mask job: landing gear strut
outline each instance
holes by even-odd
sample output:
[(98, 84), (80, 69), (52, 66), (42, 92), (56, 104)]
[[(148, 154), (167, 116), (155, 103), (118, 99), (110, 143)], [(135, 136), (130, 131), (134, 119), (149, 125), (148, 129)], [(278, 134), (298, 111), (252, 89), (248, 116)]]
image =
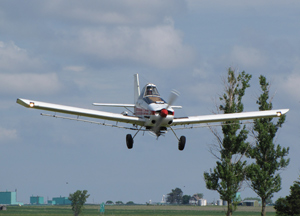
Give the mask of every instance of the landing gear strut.
[(181, 151), (184, 149), (186, 141), (186, 137), (185, 136), (181, 136), (178, 143), (178, 149)]
[(132, 138), (132, 135), (131, 134), (127, 134), (126, 137), (126, 142), (128, 149), (132, 149), (133, 147), (134, 140), (133, 140), (138, 133), (142, 128), (144, 126), (141, 126)]
[(180, 151), (184, 150), (186, 141), (186, 137), (185, 136), (181, 136), (179, 140), (175, 132), (172, 128), (171, 126), (170, 128), (172, 132), (173, 132), (175, 136), (178, 140), (178, 148)]
[(133, 141), (134, 142), (131, 134), (127, 134), (126, 137), (126, 142), (128, 149), (132, 149), (133, 145)]

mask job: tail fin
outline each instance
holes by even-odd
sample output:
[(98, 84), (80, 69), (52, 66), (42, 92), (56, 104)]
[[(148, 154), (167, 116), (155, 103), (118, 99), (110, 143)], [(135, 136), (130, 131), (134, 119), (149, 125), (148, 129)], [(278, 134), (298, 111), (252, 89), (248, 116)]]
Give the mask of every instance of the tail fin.
[(138, 74), (134, 74), (134, 103), (136, 103), (140, 95), (140, 91), (139, 80)]

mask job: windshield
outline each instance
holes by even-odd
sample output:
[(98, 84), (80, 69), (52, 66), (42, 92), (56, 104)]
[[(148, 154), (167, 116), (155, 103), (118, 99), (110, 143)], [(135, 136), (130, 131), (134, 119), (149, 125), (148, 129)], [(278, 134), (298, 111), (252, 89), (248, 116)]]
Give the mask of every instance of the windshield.
[(156, 87), (154, 86), (147, 86), (147, 88), (146, 88), (144, 96), (160, 96), (158, 92)]

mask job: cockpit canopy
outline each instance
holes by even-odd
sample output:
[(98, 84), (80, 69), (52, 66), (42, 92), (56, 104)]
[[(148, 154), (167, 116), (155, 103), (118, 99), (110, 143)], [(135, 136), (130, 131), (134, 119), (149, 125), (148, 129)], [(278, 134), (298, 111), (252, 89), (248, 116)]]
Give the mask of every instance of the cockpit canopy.
[(158, 96), (158, 97), (160, 96), (156, 87), (157, 86), (149, 85), (148, 86), (147, 85), (144, 93), (144, 97), (149, 96)]
[(143, 89), (141, 93), (141, 95), (143, 98), (143, 100), (149, 104), (153, 103), (157, 103), (162, 104), (166, 103), (160, 96), (160, 95), (155, 85), (153, 84), (147, 84)]

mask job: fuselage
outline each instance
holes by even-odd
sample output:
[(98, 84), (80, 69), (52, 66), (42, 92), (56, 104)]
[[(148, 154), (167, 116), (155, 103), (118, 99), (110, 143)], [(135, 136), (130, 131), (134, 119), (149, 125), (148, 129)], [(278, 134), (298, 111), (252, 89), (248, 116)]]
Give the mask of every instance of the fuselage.
[(161, 131), (162, 130), (166, 130), (165, 129), (172, 124), (174, 117), (174, 111), (168, 104), (165, 100), (161, 98), (155, 85), (153, 84), (147, 84), (142, 90), (138, 99), (136, 103), (135, 110), (135, 115), (139, 117), (141, 117), (145, 119), (145, 124), (144, 126), (149, 129), (156, 126), (156, 125), (159, 121)]

